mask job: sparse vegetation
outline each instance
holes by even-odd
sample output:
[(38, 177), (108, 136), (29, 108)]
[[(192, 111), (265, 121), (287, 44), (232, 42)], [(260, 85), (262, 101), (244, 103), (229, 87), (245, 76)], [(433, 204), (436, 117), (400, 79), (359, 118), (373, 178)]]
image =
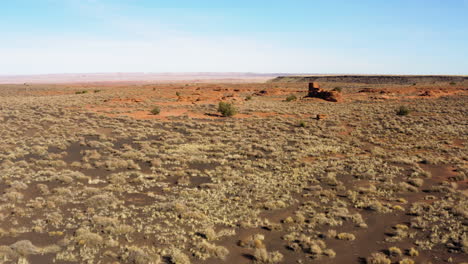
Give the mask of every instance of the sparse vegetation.
[[(323, 85), (327, 90), (339, 84), (346, 88), (345, 101), (337, 103), (305, 99), (300, 102), (280, 103), (290, 91), (305, 91), (304, 84), (282, 83), (277, 90), (269, 84), (197, 84), (184, 88), (184, 84), (169, 84), (103, 88), (103, 92), (95, 95), (93, 85), (45, 86), (31, 84), (26, 92), (0, 84), (0, 131), (2, 135), (0, 146), (0, 218), (4, 223), (0, 228), (0, 260), (6, 263), (113, 263), (301, 263), (359, 263), (359, 258), (368, 263), (419, 263), (427, 259), (451, 259), (453, 263), (463, 263), (468, 252), (466, 200), (466, 95), (461, 92), (434, 100), (414, 94), (392, 93), (393, 87), (375, 85), (375, 92), (360, 92), (364, 86), (336, 83)], [(223, 118), (212, 112), (219, 100), (236, 103), (236, 108), (243, 114), (233, 118)], [(400, 105), (417, 106), (417, 112), (409, 118), (388, 118)], [(73, 96), (77, 89), (91, 91), (87, 96)], [(155, 105), (163, 108), (163, 115), (153, 114), (151, 109)], [(458, 89), (445, 82), (444, 86), (438, 84), (437, 89)], [(247, 94), (255, 94), (255, 100), (244, 102)], [(349, 248), (359, 248), (357, 257)], [(181, 98), (174, 98), (175, 91), (182, 93)]]
[(85, 94), (89, 92), (87, 90), (83, 90), (81, 91), (76, 91), (75, 94)]

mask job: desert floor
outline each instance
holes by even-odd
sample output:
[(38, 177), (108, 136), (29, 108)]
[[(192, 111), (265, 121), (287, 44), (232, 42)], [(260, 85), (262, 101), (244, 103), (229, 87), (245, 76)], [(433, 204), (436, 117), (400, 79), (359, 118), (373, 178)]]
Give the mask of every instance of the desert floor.
[[(462, 263), (468, 261), (468, 150), (468, 83), (398, 85), (364, 85), (340, 83), (323, 83), (324, 90), (341, 90), (343, 102), (329, 102), (314, 98), (306, 98), (307, 83), (181, 83), (163, 84), (97, 83), (93, 84), (28, 85), (0, 85), (0, 263), (176, 263), (383, 263)], [(222, 117), (216, 110), (220, 101), (233, 103), (239, 113), (232, 117)], [(408, 115), (397, 115), (397, 110), (403, 106), (410, 110)], [(284, 100), (293, 93), (297, 100)], [(150, 113), (157, 105), (160, 114)]]

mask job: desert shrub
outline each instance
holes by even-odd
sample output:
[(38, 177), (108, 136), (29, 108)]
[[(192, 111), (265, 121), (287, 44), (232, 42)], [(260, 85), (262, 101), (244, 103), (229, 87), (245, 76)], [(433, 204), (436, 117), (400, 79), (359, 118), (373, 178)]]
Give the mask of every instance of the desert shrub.
[(234, 115), (238, 112), (237, 111), (233, 104), (225, 102), (219, 102), (218, 106), (218, 110), (217, 111), (221, 113), (223, 117), (229, 117)]
[(151, 110), (151, 114), (156, 115), (158, 115), (160, 112), (160, 108), (157, 106), (155, 107)]
[(289, 102), (297, 100), (297, 97), (295, 95), (291, 94), (292, 95), (288, 95), (285, 100), (287, 102)]
[(245, 100), (248, 101), (252, 99), (252, 96), (248, 95), (250, 96), (246, 96)]
[(98, 93), (102, 91), (98, 89), (97, 89), (93, 91), (95, 92), (93, 93)]
[(336, 91), (341, 93), (342, 91), (342, 87), (338, 87), (340, 86), (336, 87), (331, 91)]
[(180, 92), (176, 92), (176, 96), (179, 96), (177, 97), (181, 96)]
[(450, 82), (450, 85), (456, 85), (456, 82)]
[(76, 91), (75, 94), (85, 94), (89, 92), (86, 90), (82, 90), (84, 91)]
[(410, 110), (405, 106), (401, 106), (397, 109), (396, 114), (400, 116), (405, 116), (409, 114), (410, 112)]

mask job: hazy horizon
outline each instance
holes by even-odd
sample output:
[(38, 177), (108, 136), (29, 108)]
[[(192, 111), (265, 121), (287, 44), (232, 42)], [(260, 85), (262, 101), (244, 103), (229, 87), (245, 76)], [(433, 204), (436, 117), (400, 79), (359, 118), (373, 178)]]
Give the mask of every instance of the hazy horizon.
[(93, 73), (138, 72), (160, 73), (215, 72), (289, 73), (344, 74), (391, 74), (464, 75), (468, 73), (468, 0), (440, 1), (432, 0), (390, 1), (308, 1), (298, 0), (286, 5), (283, 1), (238, 1), (230, 3), (209, 0), (194, 3), (190, 1), (173, 1), (89, 0), (19, 0), (0, 3), (0, 28), (2, 35), (0, 46), (0, 75), (85, 74)]

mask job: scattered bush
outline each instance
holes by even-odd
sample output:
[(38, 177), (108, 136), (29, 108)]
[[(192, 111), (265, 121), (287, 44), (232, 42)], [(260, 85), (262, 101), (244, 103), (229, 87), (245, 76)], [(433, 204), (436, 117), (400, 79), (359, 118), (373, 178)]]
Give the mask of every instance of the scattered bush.
[(450, 82), (450, 85), (456, 85), (456, 82)]
[(95, 92), (93, 93), (98, 93), (102, 91), (98, 89), (97, 89), (93, 91)]
[(409, 114), (410, 112), (410, 110), (405, 106), (400, 106), (397, 110), (396, 114), (400, 116), (405, 116)]
[(237, 112), (237, 111), (233, 104), (225, 102), (219, 102), (218, 106), (218, 110), (217, 111), (221, 113), (223, 117), (230, 117), (236, 114)]
[(76, 91), (75, 94), (85, 94), (89, 92), (86, 90), (82, 90), (84, 91)]
[(297, 97), (295, 95), (291, 94), (292, 95), (288, 95), (285, 100), (287, 102), (289, 102), (297, 100)]
[(304, 120), (300, 120), (302, 121), (299, 121), (298, 126), (301, 127), (306, 127), (307, 125), (307, 124)]
[(151, 114), (156, 115), (158, 115), (160, 112), (160, 108), (157, 106), (155, 107), (151, 110)]
[(251, 97), (250, 95), (246, 97), (245, 100), (248, 101), (252, 99), (252, 95)]

